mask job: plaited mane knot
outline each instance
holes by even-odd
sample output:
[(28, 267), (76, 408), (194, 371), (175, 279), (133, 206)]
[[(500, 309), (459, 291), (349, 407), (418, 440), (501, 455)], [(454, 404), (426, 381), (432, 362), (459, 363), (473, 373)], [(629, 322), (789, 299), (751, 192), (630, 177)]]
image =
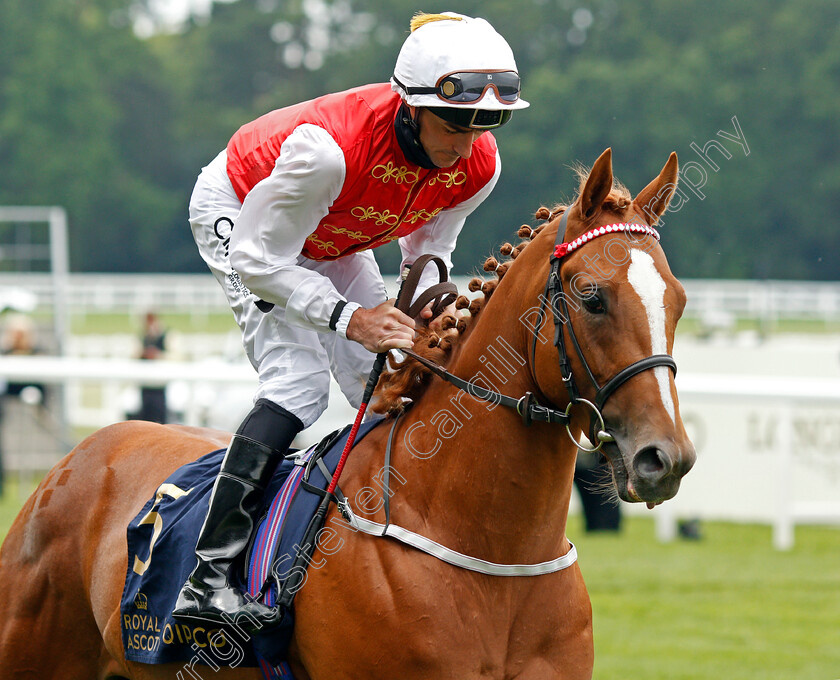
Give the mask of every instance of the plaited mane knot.
[(532, 239), (535, 234), (534, 230), (528, 225), (523, 224), (518, 231), (517, 234), (518, 237), (524, 239)]
[[(407, 357), (400, 363), (392, 354), (388, 354), (388, 370), (381, 375), (376, 391), (376, 396), (370, 408), (373, 412), (395, 417), (403, 411), (407, 403), (416, 399), (423, 393), (432, 377), (432, 373), (427, 368), (411, 357)], [(413, 346), (413, 351), (419, 355), (436, 363), (445, 365), (452, 351), (452, 336), (459, 333), (454, 327), (440, 335), (422, 326), (418, 331), (418, 336)]]

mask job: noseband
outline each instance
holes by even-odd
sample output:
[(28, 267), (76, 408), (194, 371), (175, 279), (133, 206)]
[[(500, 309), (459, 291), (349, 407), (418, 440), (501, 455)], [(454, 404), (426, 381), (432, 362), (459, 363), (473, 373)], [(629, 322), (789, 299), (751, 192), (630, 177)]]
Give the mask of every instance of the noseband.
[[(568, 209), (564, 213), (558, 226), (554, 250), (551, 255), (549, 277), (542, 297), (537, 330), (534, 334), (532, 349), (532, 366), (535, 366), (536, 345), (545, 315), (545, 307), (550, 302), (555, 324), (555, 335), (554, 344), (558, 351), (561, 376), (569, 394), (570, 402), (566, 410), (567, 416), (573, 405), (584, 404), (591, 410), (589, 438), (595, 446), (591, 448), (580, 447), (578, 440), (573, 440), (582, 450), (592, 452), (599, 450), (604, 443), (615, 441), (614, 437), (606, 430), (602, 412), (604, 405), (608, 399), (620, 386), (639, 373), (660, 366), (667, 366), (676, 374), (677, 367), (672, 355), (658, 354), (643, 358), (622, 369), (603, 384), (599, 384), (582, 351), (574, 330), (569, 311), (567, 296), (563, 287), (561, 272), (563, 258), (592, 239), (611, 233), (628, 232), (651, 236), (659, 240), (658, 231), (646, 225), (633, 223), (620, 223), (593, 229), (570, 242), (564, 242), (568, 213)], [(594, 403), (582, 397), (575, 381), (563, 331), (566, 327), (571, 343), (595, 391)]]

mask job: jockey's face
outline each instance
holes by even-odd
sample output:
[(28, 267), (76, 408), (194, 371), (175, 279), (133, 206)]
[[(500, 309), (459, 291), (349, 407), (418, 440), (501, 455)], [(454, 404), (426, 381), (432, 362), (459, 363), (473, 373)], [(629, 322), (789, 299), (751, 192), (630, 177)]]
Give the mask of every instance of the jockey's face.
[(464, 128), (445, 121), (428, 110), (424, 108), (409, 107), (413, 116), (416, 110), (420, 112), (416, 117), (418, 123), (420, 143), (431, 160), (437, 167), (444, 168), (452, 166), (462, 158), (467, 159), (471, 156), (473, 143), (482, 135), (484, 131)]

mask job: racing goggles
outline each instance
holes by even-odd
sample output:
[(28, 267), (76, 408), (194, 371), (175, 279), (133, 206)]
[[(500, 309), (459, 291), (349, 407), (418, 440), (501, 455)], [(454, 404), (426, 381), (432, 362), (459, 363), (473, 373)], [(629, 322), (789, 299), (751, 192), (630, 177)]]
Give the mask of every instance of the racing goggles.
[(394, 77), (395, 82), (409, 95), (418, 94), (435, 94), (444, 101), (456, 104), (469, 104), (477, 102), (482, 99), (488, 89), (493, 89), (497, 98), (503, 103), (513, 104), (520, 98), (520, 78), (517, 72), (509, 70), (504, 71), (473, 71), (455, 72), (442, 76), (438, 81), (435, 87), (405, 87)]

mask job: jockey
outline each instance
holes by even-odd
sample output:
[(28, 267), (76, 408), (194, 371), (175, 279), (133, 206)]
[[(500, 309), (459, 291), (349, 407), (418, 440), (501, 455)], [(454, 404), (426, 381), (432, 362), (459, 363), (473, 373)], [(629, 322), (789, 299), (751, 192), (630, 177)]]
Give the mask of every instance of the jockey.
[[(397, 310), (389, 299), (371, 249), (398, 239), (404, 267), (426, 252), (438, 256), (451, 268), (451, 254), (466, 218), (488, 197), (497, 182), (501, 165), (492, 130), (508, 122), (513, 110), (526, 108), (511, 48), (486, 20), (450, 13), (415, 15), (390, 82), (360, 87), (273, 111), (240, 128), (226, 147), (200, 174), (190, 202), (190, 224), (201, 255), (223, 288), (242, 333), (245, 350), (260, 379), (254, 406), (233, 437), (216, 480), (196, 548), (198, 563), (181, 590), (173, 615), (215, 621), (245, 618), (258, 628), (279, 622), (280, 612), (245, 598), (234, 577), (255, 526), (266, 483), (298, 433), (315, 422), (327, 405), (331, 372), (352, 406), (359, 407), (374, 353), (413, 346), (415, 320)], [(432, 271), (418, 286), (418, 295), (436, 280)]]

